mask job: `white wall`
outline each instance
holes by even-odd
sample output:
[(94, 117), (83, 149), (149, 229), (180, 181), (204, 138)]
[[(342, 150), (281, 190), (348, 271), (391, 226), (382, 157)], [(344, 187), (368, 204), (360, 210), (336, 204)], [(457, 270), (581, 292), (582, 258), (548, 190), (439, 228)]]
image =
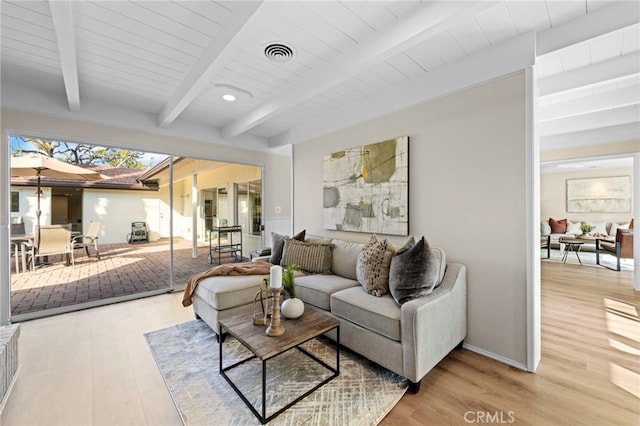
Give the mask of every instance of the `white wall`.
[[(25, 225), (25, 229), (27, 233), (31, 233), (35, 229), (36, 223), (37, 199), (36, 193), (37, 191), (36, 187), (11, 187), (11, 192), (15, 191), (19, 192), (19, 212), (11, 213), (10, 217), (21, 217)], [(51, 224), (51, 202), (52, 198), (51, 188), (47, 187), (41, 187), (42, 196), (40, 200), (40, 208), (41, 212), (40, 221), (41, 225), (46, 225)]]
[(160, 210), (158, 194), (152, 191), (132, 191), (85, 189), (83, 197), (83, 224), (86, 232), (91, 221), (101, 221), (99, 244), (127, 243), (126, 237), (131, 231), (131, 222), (137, 221), (146, 222), (149, 226), (149, 231), (159, 231), (153, 227), (154, 220)]
[[(320, 138), (294, 147), (294, 230), (306, 229), (311, 233), (329, 235), (352, 240), (366, 241), (366, 234), (324, 231), (322, 221), (322, 160), (324, 154), (405, 135), (410, 136), (410, 233), (417, 236), (425, 236), (431, 245), (445, 248), (449, 262), (463, 262), (468, 268), (468, 346), (522, 368), (526, 368), (526, 265), (525, 80), (524, 73), (517, 74)], [(405, 238), (394, 237), (393, 242), (403, 242)]]
[(573, 213), (567, 212), (566, 193), (567, 179), (590, 178), (612, 176), (633, 176), (633, 168), (619, 168), (621, 169), (591, 170), (557, 173), (547, 173), (541, 175), (541, 220), (547, 220), (551, 217), (555, 219), (560, 219), (567, 218), (572, 221), (607, 222), (626, 223), (630, 222), (633, 213)]

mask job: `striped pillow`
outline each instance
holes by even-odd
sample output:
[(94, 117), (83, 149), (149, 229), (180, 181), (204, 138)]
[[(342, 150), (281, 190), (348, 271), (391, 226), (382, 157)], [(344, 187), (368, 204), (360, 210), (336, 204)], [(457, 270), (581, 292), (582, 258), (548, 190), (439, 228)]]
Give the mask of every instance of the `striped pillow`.
[(282, 257), (281, 266), (285, 267), (295, 263), (303, 271), (313, 273), (330, 274), (332, 256), (331, 252), (332, 244), (303, 242), (292, 239), (285, 240), (283, 256)]

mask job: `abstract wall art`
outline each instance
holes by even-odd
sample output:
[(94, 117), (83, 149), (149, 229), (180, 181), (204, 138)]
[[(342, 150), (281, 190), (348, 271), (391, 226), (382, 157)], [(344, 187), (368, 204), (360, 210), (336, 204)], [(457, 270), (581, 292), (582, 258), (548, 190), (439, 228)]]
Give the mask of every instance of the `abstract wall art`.
[(409, 235), (409, 207), (408, 203), (409, 183), (409, 136), (394, 139), (337, 152), (325, 155), (323, 169), (323, 221), (324, 229), (396, 235)]
[(614, 177), (584, 178), (580, 179), (567, 179), (567, 212), (592, 213), (631, 213), (631, 176), (616, 176)]

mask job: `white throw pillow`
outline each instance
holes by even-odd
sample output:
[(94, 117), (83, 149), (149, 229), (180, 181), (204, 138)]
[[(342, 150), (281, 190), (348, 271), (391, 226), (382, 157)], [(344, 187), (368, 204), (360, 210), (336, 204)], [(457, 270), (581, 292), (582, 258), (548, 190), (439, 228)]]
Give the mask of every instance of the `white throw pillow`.
[(551, 228), (548, 222), (549, 221), (541, 221), (541, 234), (544, 235), (550, 235), (551, 233)]
[(597, 234), (606, 235), (607, 233), (606, 226), (606, 222), (600, 222), (596, 223), (590, 222), (586, 222), (589, 224), (596, 227), (590, 232), (593, 234)]
[(615, 236), (617, 232), (617, 229), (628, 229), (630, 223), (620, 224), (613, 222), (615, 223), (612, 223), (609, 233), (610, 236)]
[(579, 235), (582, 234), (581, 225), (582, 223), (578, 221), (578, 222), (567, 221), (567, 229), (566, 233), (569, 234)]

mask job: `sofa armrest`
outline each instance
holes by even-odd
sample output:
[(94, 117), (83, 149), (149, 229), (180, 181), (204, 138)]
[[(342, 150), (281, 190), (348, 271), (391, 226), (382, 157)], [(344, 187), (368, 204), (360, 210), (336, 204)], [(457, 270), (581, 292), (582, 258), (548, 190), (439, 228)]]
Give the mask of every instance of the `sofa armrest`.
[(466, 267), (461, 264), (448, 264), (442, 284), (430, 295), (407, 302), (401, 306), (401, 340), (403, 348), (403, 364), (404, 376), (415, 383), (419, 382), (429, 371), (453, 349), (465, 339), (467, 331), (467, 280)]
[(264, 255), (266, 256), (261, 256), (253, 257), (251, 261), (254, 262), (262, 261), (263, 262), (269, 262), (270, 256), (271, 255)]

